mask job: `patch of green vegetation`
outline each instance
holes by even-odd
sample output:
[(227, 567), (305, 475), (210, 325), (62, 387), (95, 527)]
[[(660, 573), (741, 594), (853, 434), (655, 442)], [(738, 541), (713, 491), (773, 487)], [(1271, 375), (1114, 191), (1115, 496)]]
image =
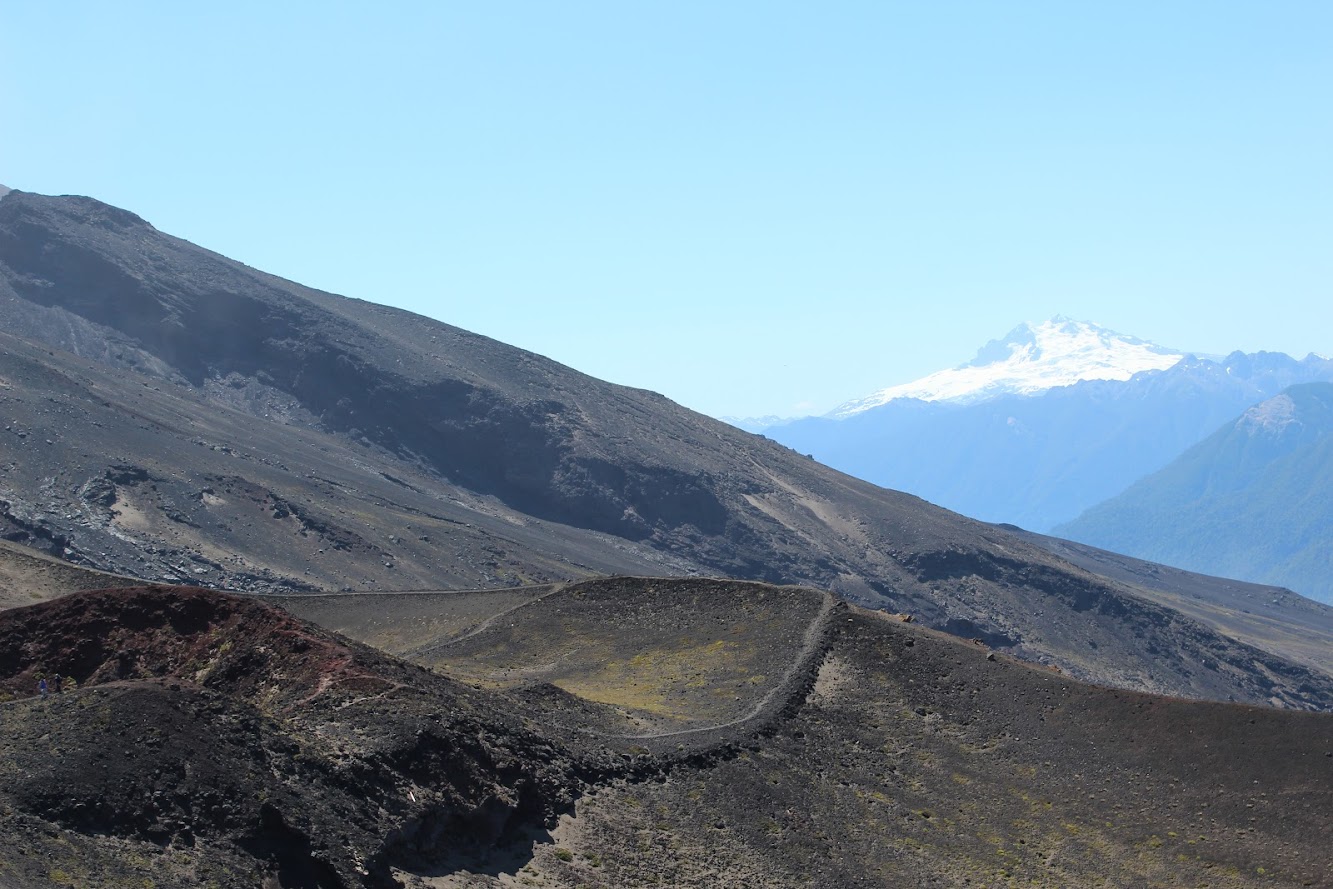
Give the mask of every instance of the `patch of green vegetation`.
[(552, 683), (572, 694), (600, 703), (627, 708), (676, 719), (697, 718), (700, 714), (701, 697), (689, 692), (711, 687), (713, 694), (735, 700), (737, 687), (746, 684), (755, 685), (745, 668), (748, 656), (738, 643), (726, 640), (716, 640), (709, 643), (642, 651), (625, 660), (610, 659), (578, 673), (554, 679)]

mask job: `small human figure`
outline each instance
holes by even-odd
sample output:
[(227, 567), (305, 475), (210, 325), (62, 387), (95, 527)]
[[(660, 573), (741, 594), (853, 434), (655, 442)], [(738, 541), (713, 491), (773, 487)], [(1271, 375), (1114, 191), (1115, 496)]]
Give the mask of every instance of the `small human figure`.
[(39, 694), (42, 699), (46, 699), (48, 696), (48, 684), (45, 677), (39, 678), (38, 688)]
[(51, 692), (56, 695), (61, 695), (63, 688), (63, 677), (58, 672), (53, 679)]

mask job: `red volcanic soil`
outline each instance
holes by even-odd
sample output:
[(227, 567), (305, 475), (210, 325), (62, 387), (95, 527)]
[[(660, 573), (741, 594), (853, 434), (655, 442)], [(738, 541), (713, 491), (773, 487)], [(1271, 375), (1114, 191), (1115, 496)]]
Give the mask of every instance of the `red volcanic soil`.
[[(0, 613), (0, 692), (13, 698), (0, 713), (0, 886), (95, 885), (216, 886), (220, 889), (332, 889), (394, 885), (389, 875), (395, 861), (424, 849), (484, 846), (513, 831), (549, 823), (569, 805), (578, 782), (572, 758), (479, 695), (447, 679), (333, 635), (261, 601), (194, 588), (138, 587), (70, 595), (51, 602)], [(65, 693), (35, 700), (38, 679), (67, 676)], [(582, 769), (594, 775), (600, 761), (584, 757)], [(599, 764), (615, 766), (621, 759), (605, 756)]]
[(78, 593), (54, 601), (7, 612), (0, 619), (0, 691), (14, 698), (33, 696), (42, 677), (63, 676), (66, 685), (87, 686), (128, 679), (173, 678), (219, 691), (271, 710), (309, 701), (326, 692), (373, 694), (391, 689), (398, 683), (360, 662), (360, 654), (317, 628), (281, 610), (252, 599), (195, 588), (144, 586), (115, 590)]

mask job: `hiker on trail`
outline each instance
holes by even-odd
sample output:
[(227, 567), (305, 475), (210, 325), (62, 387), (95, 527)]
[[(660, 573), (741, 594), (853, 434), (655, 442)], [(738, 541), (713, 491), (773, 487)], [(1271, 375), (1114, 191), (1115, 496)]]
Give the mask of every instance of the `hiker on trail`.
[(38, 688), (39, 694), (42, 699), (46, 699), (48, 695), (48, 685), (46, 680), (44, 677), (39, 679)]
[(63, 690), (63, 677), (58, 673), (53, 677), (52, 692), (57, 695), (61, 694)]

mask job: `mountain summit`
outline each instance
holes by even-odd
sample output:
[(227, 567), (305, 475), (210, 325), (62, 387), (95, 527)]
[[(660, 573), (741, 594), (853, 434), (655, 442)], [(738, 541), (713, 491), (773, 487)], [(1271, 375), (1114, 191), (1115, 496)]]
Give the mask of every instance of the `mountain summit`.
[(879, 390), (866, 397), (843, 404), (826, 415), (840, 420), (901, 398), (962, 403), (972, 403), (1003, 395), (1032, 395), (1087, 380), (1127, 380), (1141, 371), (1167, 369), (1178, 363), (1185, 354), (1089, 323), (1058, 316), (1035, 326), (1026, 322), (1013, 329), (1005, 338), (988, 342), (969, 363), (928, 375), (916, 381)]

